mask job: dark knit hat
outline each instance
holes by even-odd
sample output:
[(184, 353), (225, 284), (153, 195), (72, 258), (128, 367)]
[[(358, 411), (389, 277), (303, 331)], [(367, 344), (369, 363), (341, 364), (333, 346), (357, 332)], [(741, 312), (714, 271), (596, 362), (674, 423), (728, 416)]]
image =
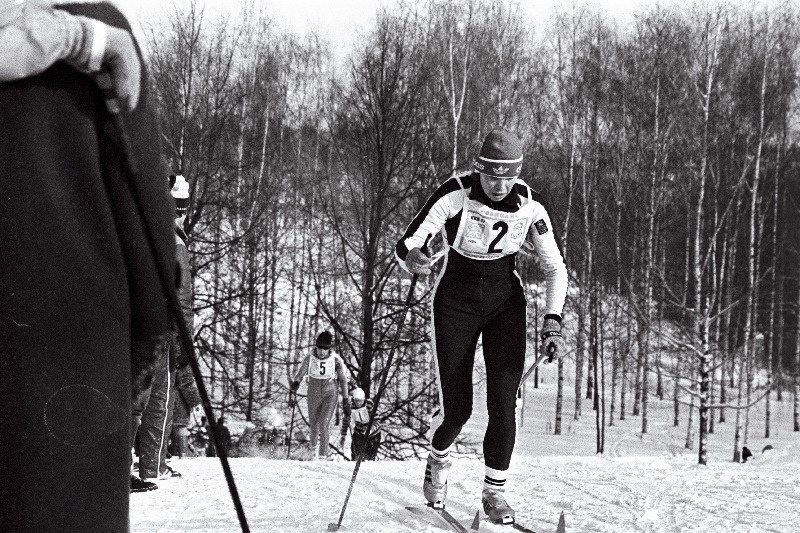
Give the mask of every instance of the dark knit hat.
[(178, 218), (187, 214), (189, 203), (189, 187), (188, 183), (182, 175), (170, 175), (169, 182), (171, 192), (176, 204), (176, 215)]
[(497, 128), (491, 131), (485, 138), (479, 153), (474, 162), (474, 169), (478, 172), (494, 177), (505, 178), (517, 178), (521, 172), (523, 157), (522, 144), (516, 135), (509, 131), (501, 128)]
[(323, 331), (323, 332), (319, 334), (316, 340), (316, 347), (324, 349), (329, 349), (332, 344), (332, 337), (331, 333), (327, 331)]

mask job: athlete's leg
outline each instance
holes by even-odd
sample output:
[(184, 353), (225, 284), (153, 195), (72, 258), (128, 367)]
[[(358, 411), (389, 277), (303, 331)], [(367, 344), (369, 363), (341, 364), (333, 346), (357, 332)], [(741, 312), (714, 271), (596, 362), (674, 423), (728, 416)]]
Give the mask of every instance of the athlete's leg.
[(319, 412), (319, 452), (321, 457), (326, 457), (329, 450), (329, 428), (331, 419), (335, 411), (338, 397), (336, 389), (336, 384), (335, 380), (330, 380), (323, 388), (323, 394)]
[(156, 479), (164, 465), (160, 462), (165, 458), (167, 429), (169, 410), (170, 386), (172, 379), (172, 373), (169, 368), (168, 353), (171, 340), (166, 337), (159, 347), (160, 351), (154, 373), (151, 392), (146, 408), (142, 414), (139, 432), (139, 448), (140, 452), (139, 467), (139, 474), (142, 479)]
[(434, 329), (434, 351), (437, 359), (438, 381), (440, 389), (443, 414), (443, 421), (434, 434), (431, 444), (435, 450), (445, 451), (452, 444), (471, 415), (473, 398), (472, 377), (475, 350), (480, 330), (479, 317), (455, 310), (444, 304), (438, 306), (435, 302), (433, 315)]
[(310, 431), (310, 440), (312, 453), (316, 456), (318, 454), (320, 418), (322, 403), (322, 399), (321, 389), (316, 379), (309, 379), (307, 395), (308, 420)]
[(487, 378), (487, 406), (489, 419), (483, 447), (486, 466), (495, 470), (504, 471), (508, 469), (515, 441), (516, 430), (515, 411), (517, 389), (524, 369), (526, 341), (526, 307), (518, 305), (501, 312), (493, 317), (483, 329), (483, 349)]

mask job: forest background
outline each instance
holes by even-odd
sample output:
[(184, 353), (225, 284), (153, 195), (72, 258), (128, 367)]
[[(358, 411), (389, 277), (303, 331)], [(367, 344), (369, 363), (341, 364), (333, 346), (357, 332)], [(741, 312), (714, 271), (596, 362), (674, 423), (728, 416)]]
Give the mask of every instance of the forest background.
[[(564, 322), (569, 354), (558, 365), (558, 383), (571, 382), (569, 399), (559, 385), (552, 433), (561, 434), (563, 418), (595, 417), (597, 452), (603, 452), (605, 427), (627, 417), (640, 417), (642, 434), (648, 433), (648, 402), (656, 398), (673, 400), (675, 421), (688, 416), (686, 447), (697, 445), (699, 462), (705, 465), (707, 436), (718, 423), (735, 423), (733, 461), (748, 438), (750, 408), (757, 404), (766, 412), (765, 437), (770, 435), (770, 402), (791, 393), (794, 399), (793, 431), (800, 431), (800, 294), (797, 232), (798, 166), (797, 76), (800, 8), (790, 1), (746, 6), (711, 1), (678, 8), (656, 4), (642, 8), (624, 27), (602, 12), (577, 3), (532, 21), (517, 2), (432, 0), (383, 5), (340, 63), (332, 44), (313, 31), (302, 35), (280, 28), (257, 2), (243, 3), (235, 13), (212, 12), (190, 0), (145, 26), (146, 48), (161, 115), (164, 145), (171, 168), (189, 179), (192, 203), (184, 226), (189, 236), (195, 294), (194, 340), (215, 408), (229, 417), (264, 426), (266, 413), (289, 414), (287, 379), (322, 329), (331, 330), (352, 382), (374, 395), (384, 371), (389, 377), (377, 415), (387, 431), (382, 456), (402, 459), (425, 451), (429, 417), (437, 402), (429, 343), (429, 306), (436, 273), (418, 283), (391, 367), (386, 367), (410, 282), (394, 260), (393, 245), (429, 194), (448, 177), (468, 169), (478, 141), (496, 125), (514, 130), (526, 145), (522, 179), (544, 195), (571, 277)], [(535, 356), (543, 299), (542, 278), (533, 256), (520, 256), (517, 266), (529, 297), (529, 354)]]

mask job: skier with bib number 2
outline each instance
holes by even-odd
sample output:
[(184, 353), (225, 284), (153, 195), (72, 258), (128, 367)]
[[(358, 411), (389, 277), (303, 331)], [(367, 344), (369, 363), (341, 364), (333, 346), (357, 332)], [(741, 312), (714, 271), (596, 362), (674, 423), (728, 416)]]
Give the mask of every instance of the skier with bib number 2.
[(486, 368), (488, 424), (483, 443), (485, 474), (482, 496), (483, 507), (491, 522), (513, 523), (515, 513), (504, 498), (505, 485), (516, 436), (515, 406), (516, 394), (524, 369), (526, 345), (526, 301), (521, 281), (516, 271), (515, 258), (528, 235), (546, 276), (546, 311), (541, 331), (543, 348), (557, 357), (565, 354), (561, 332), (561, 317), (567, 289), (567, 271), (552, 231), (552, 224), (541, 197), (519, 178), (523, 157), (521, 142), (512, 132), (496, 128), (486, 136), (470, 173), (450, 178), (435, 191), (412, 221), (396, 246), (396, 255), (401, 265), (411, 273), (430, 273), (430, 260), (423, 249), (428, 238), (441, 231), (449, 249), (434, 290), (431, 338), (437, 364), (438, 380), (443, 418), (432, 438), (423, 485), (424, 495), (430, 507), (443, 509), (447, 492), (447, 477), (451, 465), (450, 448), (471, 415), (473, 399), (472, 378), (475, 351), (479, 336), (483, 337), (483, 354)]
[(318, 335), (313, 352), (306, 356), (301, 365), (291, 384), (291, 390), (295, 391), (299, 388), (301, 379), (306, 378), (308, 382), (307, 402), (312, 452), (312, 460), (326, 459), (328, 455), (330, 422), (336, 408), (338, 395), (337, 390), (337, 385), (342, 393), (343, 410), (347, 413), (351, 411), (343, 360), (332, 348), (332, 336), (330, 332), (324, 331)]

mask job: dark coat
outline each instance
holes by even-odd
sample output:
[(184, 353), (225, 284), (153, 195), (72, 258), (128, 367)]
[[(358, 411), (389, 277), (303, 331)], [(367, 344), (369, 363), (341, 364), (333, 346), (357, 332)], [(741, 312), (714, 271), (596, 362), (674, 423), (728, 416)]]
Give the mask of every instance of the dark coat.
[[(126, 531), (128, 527), (132, 347), (136, 342), (147, 343), (171, 330), (157, 268), (174, 273), (173, 210), (165, 184), (168, 173), (162, 162), (156, 118), (145, 76), (140, 103), (126, 122), (139, 172), (131, 177), (121, 155), (120, 142), (99, 90), (90, 78), (59, 62), (42, 74), (12, 83), (0, 83), (0, 322), (0, 421), (0, 479), (15, 481), (0, 484), (0, 531)], [(108, 4), (73, 4), (70, 10), (126, 29), (128, 25), (122, 14)], [(143, 204), (137, 207), (132, 190), (136, 190)], [(155, 254), (150, 252), (149, 239), (155, 243)]]

